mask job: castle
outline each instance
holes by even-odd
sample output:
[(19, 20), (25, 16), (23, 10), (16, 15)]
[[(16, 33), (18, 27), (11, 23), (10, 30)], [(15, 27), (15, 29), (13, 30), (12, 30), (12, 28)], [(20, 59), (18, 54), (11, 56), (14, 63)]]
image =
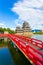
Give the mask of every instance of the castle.
[(17, 26), (15, 31), (17, 32), (15, 33), (20, 33), (27, 32), (31, 32), (31, 29), (28, 22), (24, 21), (23, 25), (21, 26), (23, 27)]

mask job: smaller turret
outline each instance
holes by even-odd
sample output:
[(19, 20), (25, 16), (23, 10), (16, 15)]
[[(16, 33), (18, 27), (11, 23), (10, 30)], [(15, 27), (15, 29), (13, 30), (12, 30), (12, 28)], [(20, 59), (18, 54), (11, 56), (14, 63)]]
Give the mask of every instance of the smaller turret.
[(15, 33), (23, 33), (22, 27), (18, 26), (17, 26), (15, 31), (17, 32)]

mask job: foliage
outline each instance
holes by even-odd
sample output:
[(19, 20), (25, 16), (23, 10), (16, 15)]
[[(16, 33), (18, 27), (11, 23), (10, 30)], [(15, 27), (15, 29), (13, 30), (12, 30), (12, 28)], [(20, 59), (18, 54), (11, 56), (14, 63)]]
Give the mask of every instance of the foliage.
[(8, 43), (3, 41), (5, 40), (0, 39), (0, 47), (7, 47), (8, 44), (6, 44)]
[(43, 34), (43, 32), (36, 32), (33, 34)]
[(0, 32), (4, 32), (4, 30), (1, 26), (0, 28)]
[(13, 34), (15, 33), (15, 31), (10, 29), (11, 28), (4, 28), (0, 27), (0, 33), (4, 33), (4, 31), (8, 31), (8, 33)]

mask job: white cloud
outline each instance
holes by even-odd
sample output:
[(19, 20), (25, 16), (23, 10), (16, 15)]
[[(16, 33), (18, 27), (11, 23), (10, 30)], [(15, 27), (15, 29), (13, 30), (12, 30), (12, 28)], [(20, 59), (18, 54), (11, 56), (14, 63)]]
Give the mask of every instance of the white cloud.
[(22, 26), (23, 20), (22, 20), (19, 18), (14, 21), (15, 22), (15, 26)]
[[(28, 21), (32, 29), (36, 29), (34, 28), (39, 29), (43, 29), (43, 26), (40, 24), (43, 24), (43, 0), (24, 0), (22, 1), (18, 1), (18, 2), (14, 4), (13, 8), (11, 9), (12, 11), (17, 13), (19, 16), (18, 20), (21, 21), (19, 20), (24, 20)], [(16, 23), (17, 24), (18, 24), (17, 20)]]
[(15, 28), (10, 28), (10, 29), (15, 31)]
[[(1, 24), (0, 22), (0, 27), (5, 28), (10, 28), (8, 27), (6, 26), (4, 22), (2, 22)], [(10, 27), (11, 30), (15, 30), (15, 28), (11, 27)]]
[(5, 24), (4, 23), (0, 23), (0, 27), (7, 28)]
[(0, 23), (0, 26), (3, 26), (5, 24)]

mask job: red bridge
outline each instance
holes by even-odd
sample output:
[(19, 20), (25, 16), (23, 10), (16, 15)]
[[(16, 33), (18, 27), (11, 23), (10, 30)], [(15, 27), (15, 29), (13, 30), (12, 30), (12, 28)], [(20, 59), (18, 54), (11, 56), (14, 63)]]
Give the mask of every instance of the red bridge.
[(13, 34), (0, 34), (0, 37), (6, 37), (10, 38), (19, 49), (25, 56), (33, 65), (43, 65), (43, 42), (40, 40), (39, 40), (32, 38), (28, 39), (27, 37), (19, 35)]

